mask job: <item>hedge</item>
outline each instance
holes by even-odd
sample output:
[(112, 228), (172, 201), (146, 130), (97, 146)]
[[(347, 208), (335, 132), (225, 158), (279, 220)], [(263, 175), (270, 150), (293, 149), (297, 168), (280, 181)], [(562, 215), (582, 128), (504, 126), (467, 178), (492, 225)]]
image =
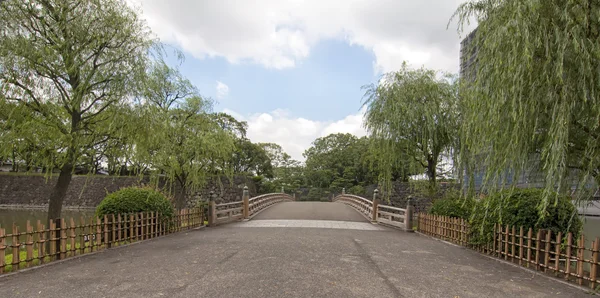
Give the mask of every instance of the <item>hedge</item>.
[(490, 242), (493, 236), (493, 228), (495, 223), (512, 226), (528, 228), (532, 228), (536, 231), (539, 229), (551, 230), (555, 234), (561, 232), (565, 233), (572, 232), (576, 238), (582, 230), (582, 222), (577, 214), (577, 210), (568, 196), (555, 193), (550, 194), (550, 203), (542, 214), (540, 208), (544, 195), (543, 190), (539, 189), (515, 189), (504, 191), (491, 195), (480, 200), (476, 203), (470, 218), (471, 234), (471, 242), (475, 244), (482, 244)]
[(126, 214), (142, 212), (159, 212), (163, 218), (171, 218), (174, 214), (174, 209), (167, 197), (160, 192), (151, 188), (145, 187), (127, 187), (107, 195), (96, 208), (96, 216), (101, 217), (112, 214)]

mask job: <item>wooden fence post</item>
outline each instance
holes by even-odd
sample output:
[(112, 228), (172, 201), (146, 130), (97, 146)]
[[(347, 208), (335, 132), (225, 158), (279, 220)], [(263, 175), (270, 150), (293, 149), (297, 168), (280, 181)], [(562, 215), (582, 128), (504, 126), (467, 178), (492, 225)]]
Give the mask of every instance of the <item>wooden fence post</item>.
[(406, 231), (413, 232), (413, 217), (414, 209), (412, 205), (412, 200), (410, 196), (409, 195), (407, 202), (405, 217), (405, 229)]
[(373, 193), (373, 206), (371, 222), (377, 222), (378, 218), (378, 209), (379, 201), (377, 197), (378, 195), (378, 191), (376, 188)]
[(248, 188), (247, 186), (244, 186), (243, 191), (243, 219), (248, 219), (249, 217), (249, 197), (250, 199)]

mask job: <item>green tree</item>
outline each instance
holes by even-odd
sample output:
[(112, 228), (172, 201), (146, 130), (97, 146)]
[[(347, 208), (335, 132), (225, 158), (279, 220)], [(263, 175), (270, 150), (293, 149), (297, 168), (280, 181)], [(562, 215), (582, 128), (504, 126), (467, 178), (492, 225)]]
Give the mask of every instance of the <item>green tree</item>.
[(366, 152), (365, 143), (355, 136), (350, 134), (336, 133), (317, 139), (313, 142), (311, 147), (304, 152), (306, 160), (306, 178), (309, 186), (324, 188), (339, 192), (344, 188), (348, 189), (353, 186), (363, 182), (364, 172), (361, 165), (362, 155)]
[(273, 168), (271, 160), (265, 150), (260, 145), (256, 144), (245, 138), (240, 138), (235, 141), (236, 148), (233, 154), (232, 163), (234, 173), (247, 173), (258, 176), (263, 176), (269, 178), (273, 178)]
[(110, 125), (112, 118), (110, 107), (123, 102), (131, 92), (127, 89), (130, 83), (145, 67), (148, 50), (154, 43), (145, 24), (124, 0), (34, 0), (30, 1), (9, 0), (0, 2), (0, 91), (7, 101), (16, 102), (19, 108), (25, 107), (35, 114), (35, 121), (46, 128), (49, 134), (55, 136), (54, 147), (59, 148), (52, 165), (61, 168), (57, 182), (49, 196), (48, 218), (56, 218), (60, 216), (63, 200), (71, 180), (75, 165), (83, 150), (103, 141), (107, 135), (114, 135), (116, 127)]
[(380, 151), (382, 173), (388, 189), (394, 166), (405, 164), (415, 165), (424, 169), (428, 177), (432, 188), (436, 185), (436, 180), (438, 176), (438, 164), (443, 153), (452, 149), (455, 142), (458, 122), (457, 97), (457, 85), (454, 77), (424, 68), (416, 69), (410, 69), (405, 62), (399, 71), (386, 74), (378, 85), (366, 86), (365, 100), (364, 105), (368, 107), (365, 116), (365, 126), (370, 135), (377, 143), (374, 149)]
[(540, 205), (542, 212), (556, 197), (548, 195), (554, 190), (565, 192), (570, 190), (568, 184), (573, 176), (579, 181), (579, 191), (593, 178), (600, 183), (600, 74), (600, 3), (592, 0), (582, 1), (538, 0), (523, 1), (509, 0), (478, 0), (461, 4), (454, 16), (461, 26), (473, 20), (478, 22), (478, 27), (463, 50), (474, 62), (465, 72), (465, 78), (461, 94), (461, 109), (463, 114), (461, 160), (463, 164), (478, 164), (485, 168), (485, 186), (490, 192), (507, 182), (507, 172), (517, 175), (527, 169), (533, 154), (539, 156), (541, 163), (540, 169), (544, 175), (546, 196)]

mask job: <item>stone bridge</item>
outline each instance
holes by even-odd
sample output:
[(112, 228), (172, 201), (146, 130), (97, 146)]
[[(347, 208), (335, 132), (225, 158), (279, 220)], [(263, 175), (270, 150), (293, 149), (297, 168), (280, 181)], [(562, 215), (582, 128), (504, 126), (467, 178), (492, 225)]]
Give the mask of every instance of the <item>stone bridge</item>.
[(264, 195), (252, 198), (244, 191), (243, 201), (223, 204), (210, 203), (209, 212), (209, 227), (177, 233), (122, 247), (107, 250), (0, 277), (0, 294), (5, 297), (285, 297), (588, 297), (586, 292), (535, 273), (504, 263), (496, 261), (476, 252), (412, 232), (412, 209), (410, 205), (403, 209), (389, 206), (357, 196), (345, 194), (335, 197), (332, 202), (296, 202), (292, 196), (281, 193)]

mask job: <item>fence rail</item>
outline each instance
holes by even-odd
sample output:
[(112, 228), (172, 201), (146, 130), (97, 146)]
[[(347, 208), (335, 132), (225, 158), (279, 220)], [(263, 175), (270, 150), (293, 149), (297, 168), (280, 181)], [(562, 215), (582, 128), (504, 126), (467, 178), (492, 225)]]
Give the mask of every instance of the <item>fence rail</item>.
[(7, 232), (4, 228), (0, 228), (0, 274), (34, 266), (50, 262), (126, 244), (145, 240), (173, 233), (198, 227), (204, 224), (203, 208), (181, 209), (174, 217), (167, 218), (158, 213), (148, 212), (129, 214), (106, 215), (102, 218), (91, 218), (86, 221), (83, 217), (78, 220), (72, 218), (66, 219), (50, 220), (48, 228), (38, 220), (34, 227), (29, 220), (24, 228), (13, 224), (12, 231)]
[(560, 232), (555, 234), (549, 230), (539, 230), (535, 231), (531, 228), (495, 225), (492, 241), (483, 245), (475, 245), (470, 243), (470, 230), (467, 222), (462, 219), (420, 213), (418, 217), (418, 231), (425, 234), (471, 248), (476, 250), (534, 270), (545, 272), (581, 285), (586, 285), (593, 289), (600, 287), (600, 238), (596, 237), (587, 247), (584, 234), (576, 239), (571, 232), (565, 235)]

